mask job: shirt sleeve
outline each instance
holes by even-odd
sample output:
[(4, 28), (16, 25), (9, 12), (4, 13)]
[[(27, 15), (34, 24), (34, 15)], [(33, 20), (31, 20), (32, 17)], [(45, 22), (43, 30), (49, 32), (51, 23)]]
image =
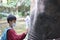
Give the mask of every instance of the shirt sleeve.
[(22, 40), (27, 36), (25, 35), (27, 34), (23, 33), (19, 35), (20, 39), (21, 40)]
[(8, 40), (23, 40), (25, 37), (25, 33), (21, 34), (22, 35), (17, 35), (15, 31), (11, 29), (11, 31), (10, 29), (7, 33), (8, 37), (7, 36)]

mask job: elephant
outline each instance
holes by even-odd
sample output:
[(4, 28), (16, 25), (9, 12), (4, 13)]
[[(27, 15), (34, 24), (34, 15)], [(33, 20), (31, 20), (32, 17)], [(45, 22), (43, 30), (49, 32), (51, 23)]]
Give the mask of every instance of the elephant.
[(30, 15), (30, 24), (28, 32), (28, 40), (60, 40), (57, 38), (60, 38), (60, 30), (59, 32), (60, 28), (60, 0), (36, 0), (36, 5), (35, 3), (32, 10), (31, 8)]

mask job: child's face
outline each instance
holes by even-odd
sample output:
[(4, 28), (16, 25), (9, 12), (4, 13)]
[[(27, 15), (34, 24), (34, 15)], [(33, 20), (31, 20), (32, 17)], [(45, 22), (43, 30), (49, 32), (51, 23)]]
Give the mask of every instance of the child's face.
[(13, 27), (14, 26), (16, 25), (16, 20), (11, 20), (13, 21), (9, 21), (9, 25)]

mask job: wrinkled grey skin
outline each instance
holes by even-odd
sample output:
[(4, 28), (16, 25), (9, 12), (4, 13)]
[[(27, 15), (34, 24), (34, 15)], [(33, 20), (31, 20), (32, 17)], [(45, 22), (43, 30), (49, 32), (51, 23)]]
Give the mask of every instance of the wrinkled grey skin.
[[(30, 26), (28, 34), (28, 40), (50, 40), (51, 38), (51, 40), (55, 39), (60, 38), (60, 0), (37, 0), (37, 10), (33, 10), (31, 13), (31, 17)], [(45, 7), (41, 7), (41, 5), (43, 6)]]

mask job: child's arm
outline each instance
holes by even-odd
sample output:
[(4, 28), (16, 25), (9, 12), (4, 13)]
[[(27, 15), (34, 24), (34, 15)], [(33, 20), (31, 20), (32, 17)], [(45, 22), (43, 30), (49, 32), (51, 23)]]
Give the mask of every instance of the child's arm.
[(20, 39), (18, 40), (23, 40), (26, 36), (26, 34), (24, 33), (20, 34), (19, 37)]
[(23, 40), (25, 37), (27, 33), (28, 32), (23, 33), (19, 35), (17, 35), (15, 31), (11, 29), (11, 31), (10, 29), (7, 33), (8, 37), (7, 35), (8, 40), (12, 39), (13, 40)]
[(10, 40), (20, 40), (21, 38), (21, 36), (19, 37), (14, 30), (12, 30), (12, 29), (8, 31), (7, 34), (7, 39)]
[(23, 40), (25, 37), (27, 33), (27, 31), (19, 35), (17, 35), (15, 31), (12, 29), (10, 30), (8, 30), (7, 35), (8, 40), (12, 39), (13, 40)]
[(28, 31), (26, 30), (25, 32), (19, 35), (20, 39), (21, 40), (23, 40), (26, 36)]

